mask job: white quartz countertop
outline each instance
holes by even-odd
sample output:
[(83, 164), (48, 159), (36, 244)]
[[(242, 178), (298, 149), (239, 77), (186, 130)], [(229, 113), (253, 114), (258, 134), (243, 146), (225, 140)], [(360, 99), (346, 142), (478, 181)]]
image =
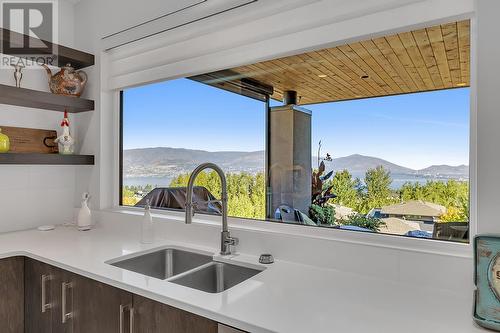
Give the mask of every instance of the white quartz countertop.
[[(277, 260), (274, 264), (267, 266), (263, 272), (224, 292), (217, 294), (211, 294), (121, 269), (104, 262), (125, 255), (167, 245), (179, 246), (216, 253), (216, 248), (199, 247), (195, 244), (182, 243), (167, 239), (148, 245), (141, 244), (136, 231), (114, 230), (112, 226), (101, 226), (91, 231), (79, 232), (73, 227), (59, 227), (52, 231), (44, 232), (32, 230), (0, 234), (0, 257), (24, 255), (129, 291), (250, 332), (266, 332), (303, 333), (322, 332), (361, 333), (374, 332), (393, 333), (450, 332), (457, 333), (484, 332), (473, 324), (471, 317), (472, 293), (465, 290), (462, 296), (452, 292), (383, 280), (371, 277)], [(252, 256), (234, 255), (227, 259), (232, 261), (258, 264), (258, 258)]]

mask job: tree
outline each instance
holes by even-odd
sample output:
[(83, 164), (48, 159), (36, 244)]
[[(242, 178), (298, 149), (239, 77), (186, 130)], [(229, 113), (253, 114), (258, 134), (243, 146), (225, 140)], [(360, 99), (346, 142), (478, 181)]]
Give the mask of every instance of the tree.
[(392, 196), (392, 192), (390, 186), (392, 182), (391, 176), (389, 171), (383, 168), (383, 166), (378, 166), (374, 169), (368, 169), (365, 175), (365, 181), (366, 193), (365, 204), (363, 208), (367, 211), (372, 208), (376, 208), (381, 207), (394, 202), (394, 198)]
[(444, 222), (468, 222), (469, 218), (465, 213), (463, 209), (458, 208), (454, 207), (448, 207), (446, 213), (440, 216), (440, 220)]
[(124, 187), (122, 191), (122, 204), (126, 206), (134, 206), (140, 199), (135, 196), (135, 191), (134, 191), (128, 186), (124, 186)]
[(401, 200), (406, 201), (417, 200), (421, 200), (434, 203), (447, 207), (447, 213), (440, 217), (444, 221), (455, 221), (457, 222), (469, 220), (469, 186), (468, 182), (452, 180), (448, 180), (447, 182), (439, 181), (429, 181), (425, 184), (415, 183), (405, 183), (399, 191)]
[[(265, 178), (263, 173), (258, 173), (254, 175), (243, 172), (241, 173), (230, 173), (226, 174), (228, 197), (228, 215), (236, 217), (259, 219), (265, 219)], [(204, 187), (217, 198), (220, 198), (221, 186), (220, 179), (215, 171), (201, 172), (195, 180), (195, 185)], [(174, 178), (169, 185), (172, 187), (186, 187), (189, 179), (189, 174), (181, 174)]]
[(360, 182), (359, 178), (353, 179), (351, 174), (346, 170), (336, 172), (333, 178), (329, 183), (333, 188), (332, 192), (337, 196), (332, 201), (337, 204), (348, 207), (353, 208), (357, 207), (360, 201), (359, 194)]

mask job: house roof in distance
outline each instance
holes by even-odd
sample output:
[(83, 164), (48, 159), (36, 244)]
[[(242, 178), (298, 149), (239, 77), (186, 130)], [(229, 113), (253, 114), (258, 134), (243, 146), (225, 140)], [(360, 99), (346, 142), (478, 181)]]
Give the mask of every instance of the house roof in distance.
[(379, 228), (379, 232), (392, 234), (403, 235), (410, 231), (421, 230), (420, 224), (416, 222), (406, 221), (400, 218), (396, 218), (390, 217), (392, 218), (383, 218), (382, 221), (386, 224)]
[(381, 212), (382, 214), (395, 215), (400, 215), (427, 216), (438, 217), (446, 213), (446, 207), (433, 203), (417, 200), (415, 201), (410, 201), (406, 202), (382, 207)]

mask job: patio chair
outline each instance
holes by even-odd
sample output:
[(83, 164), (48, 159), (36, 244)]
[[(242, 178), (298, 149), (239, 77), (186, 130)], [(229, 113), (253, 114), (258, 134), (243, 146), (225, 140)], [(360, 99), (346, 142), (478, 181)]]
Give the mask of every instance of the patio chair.
[(435, 239), (450, 240), (461, 241), (463, 242), (468, 240), (469, 236), (469, 222), (440, 222), (434, 224), (433, 234), (433, 238)]

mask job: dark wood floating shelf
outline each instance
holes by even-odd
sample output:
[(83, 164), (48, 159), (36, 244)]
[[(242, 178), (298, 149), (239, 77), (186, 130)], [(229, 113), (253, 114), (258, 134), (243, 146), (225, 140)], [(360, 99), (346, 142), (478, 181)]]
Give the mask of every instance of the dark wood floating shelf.
[(6, 153), (4, 154), (0, 154), (0, 164), (34, 165), (94, 165), (94, 155), (69, 155), (51, 154), (29, 153)]
[[(76, 69), (79, 69), (94, 65), (94, 55), (81, 51), (35, 38), (30, 36), (21, 34), (7, 29), (0, 28), (0, 42), (3, 45), (10, 45), (9, 50), (3, 50), (4, 54), (15, 56), (21, 55), (21, 57), (30, 54), (49, 56), (53, 55), (57, 57), (54, 65), (61, 67), (69, 63)], [(24, 45), (39, 45), (41, 41), (46, 47), (34, 49), (24, 49)]]
[(64, 111), (66, 110), (71, 113), (76, 113), (90, 111), (94, 110), (94, 101), (82, 98), (58, 95), (47, 92), (15, 87), (14, 86), (4, 85), (0, 84), (0, 103), (4, 104), (49, 110), (58, 111)]

